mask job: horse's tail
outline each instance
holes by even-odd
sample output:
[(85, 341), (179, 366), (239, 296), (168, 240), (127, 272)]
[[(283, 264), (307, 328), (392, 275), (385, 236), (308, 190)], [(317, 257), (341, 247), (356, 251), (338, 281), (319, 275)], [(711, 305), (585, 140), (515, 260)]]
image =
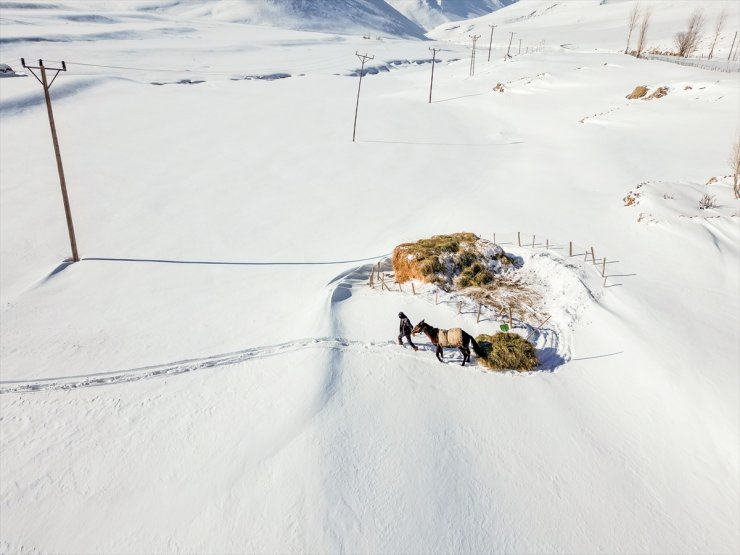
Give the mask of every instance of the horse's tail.
[(472, 346), (474, 351), (476, 355), (477, 356), (481, 358), (486, 358), (486, 354), (480, 346), (472, 335), (469, 335)]

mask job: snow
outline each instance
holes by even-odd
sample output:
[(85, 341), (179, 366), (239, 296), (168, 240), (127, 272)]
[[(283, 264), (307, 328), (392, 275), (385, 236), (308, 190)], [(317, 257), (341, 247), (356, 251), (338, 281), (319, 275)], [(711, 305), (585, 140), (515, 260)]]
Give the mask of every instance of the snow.
[[(629, 2), (518, 2), (477, 19), (442, 25), (429, 34), (436, 42), (397, 38), (363, 39), (351, 7), (332, 30), (299, 31), (284, 13), (261, 25), (238, 21), (233, 6), (135, 0), (131, 2), (2, 2), (2, 61), (20, 73), (20, 59), (68, 62), (50, 90), (82, 262), (65, 264), (70, 251), (41, 87), (31, 75), (0, 81), (0, 553), (300, 552), (733, 553), (740, 551), (740, 206), (732, 194), (727, 159), (740, 122), (739, 74), (623, 56)], [(523, 259), (522, 278), (542, 292), (548, 321), (534, 337), (543, 364), (537, 373), (489, 372), (449, 349), (441, 365), (424, 337), (418, 353), (395, 345), (398, 311), (441, 328), (460, 327), (473, 334), (494, 332), (506, 318), (465, 301), (426, 286), (385, 291), (367, 286), (370, 269), (399, 243), (456, 231), (473, 231)], [(654, 2), (649, 46), (665, 46), (696, 6), (704, 6), (709, 20), (726, 4), (729, 21), (715, 51), (726, 56), (740, 13), (734, 2)], [(363, 77), (355, 144), (351, 140), (359, 63), (354, 51), (368, 52), (385, 71)], [(469, 33), (485, 34), (496, 23), (492, 60), (480, 42), (474, 77), (469, 76)], [(510, 30), (545, 49), (503, 61)], [(652, 101), (625, 99), (636, 85), (669, 87), (669, 95)], [(429, 46), (439, 46), (432, 103), (429, 97)], [(515, 321), (514, 332), (527, 336), (539, 321)], [(718, 207), (700, 211), (699, 198), (714, 194)], [(624, 197), (638, 189), (638, 204), (625, 206)], [(583, 257), (593, 246), (597, 264)], [(279, 74), (281, 79), (244, 79)]]

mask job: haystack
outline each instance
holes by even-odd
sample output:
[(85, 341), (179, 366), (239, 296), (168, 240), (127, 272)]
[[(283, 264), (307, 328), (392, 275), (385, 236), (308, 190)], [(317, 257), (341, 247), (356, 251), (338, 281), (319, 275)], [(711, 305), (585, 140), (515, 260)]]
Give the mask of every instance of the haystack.
[(625, 97), (628, 99), (638, 99), (644, 97), (647, 93), (649, 89), (645, 86), (636, 86), (630, 94)]
[(448, 235), (438, 235), (412, 243), (401, 244), (393, 249), (392, 262), (396, 281), (402, 283), (412, 280), (436, 284), (446, 289), (456, 286), (462, 288), (473, 286), (482, 286), (493, 282), (494, 276), (507, 270), (521, 266), (521, 260), (504, 252), (501, 247), (472, 233), (462, 232)]

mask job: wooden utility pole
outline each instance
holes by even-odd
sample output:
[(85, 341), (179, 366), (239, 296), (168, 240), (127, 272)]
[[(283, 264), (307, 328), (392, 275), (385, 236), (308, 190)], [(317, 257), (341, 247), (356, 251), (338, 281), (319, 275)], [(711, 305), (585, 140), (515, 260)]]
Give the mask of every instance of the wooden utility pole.
[[(29, 69), (34, 76), (42, 85), (44, 92), (57, 166), (61, 188), (69, 237), (72, 253), (72, 259), (74, 263), (80, 260), (78, 253), (71, 211), (66, 185), (61, 156), (53, 113), (49, 90), (60, 71), (66, 71), (66, 65), (64, 61), (61, 62), (62, 68), (46, 68), (40, 58), (38, 61), (38, 66), (30, 66), (26, 65), (25, 60), (21, 57), (22, 67)], [(56, 72), (50, 82), (47, 80), (46, 69)], [(33, 70), (35, 69), (39, 70), (41, 75), (40, 79)]]
[(491, 29), (491, 32), (489, 41), (488, 60), (486, 61), (490, 62), (492, 43), (493, 31), (497, 25), (488, 24)]
[(366, 54), (360, 54), (357, 52), (355, 52), (356, 56), (361, 60), (361, 69), (359, 77), (358, 89), (354, 121), (353, 132), (353, 142), (355, 142), (356, 130), (357, 117), (358, 113), (360, 93), (361, 87), (361, 83), (364, 72), (364, 65), (366, 61), (374, 59), (374, 56), (369, 56)]
[(510, 51), (511, 44), (513, 40), (513, 35), (515, 34), (514, 32), (510, 32), (511, 36), (509, 45), (507, 49), (507, 52), (504, 58), (505, 60), (511, 57), (509, 53)]
[(733, 48), (735, 44), (735, 41), (737, 37), (738, 32), (736, 31), (734, 36), (733, 39), (732, 44), (730, 49), (730, 53), (728, 55), (728, 62), (730, 59), (730, 57), (732, 53)]
[(474, 76), (475, 66), (476, 43), (476, 41), (482, 35), (468, 35), (472, 40), (471, 60), (470, 71), (470, 76)]
[(432, 65), (430, 85), (429, 98), (429, 103), (431, 103), (432, 99), (432, 90), (433, 84), (434, 70), (436, 59), (436, 53), (441, 49), (432, 47), (428, 49), (433, 52), (433, 56)]

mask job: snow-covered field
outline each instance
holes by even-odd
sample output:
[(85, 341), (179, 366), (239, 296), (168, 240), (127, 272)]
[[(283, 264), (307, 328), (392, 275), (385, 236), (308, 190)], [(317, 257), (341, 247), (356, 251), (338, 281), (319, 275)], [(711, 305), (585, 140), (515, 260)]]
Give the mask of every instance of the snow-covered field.
[[(70, 266), (67, 233), (41, 85), (32, 76), (0, 79), (0, 552), (5, 553), (367, 553), (738, 553), (740, 545), (740, 208), (732, 193), (727, 158), (740, 126), (739, 75), (623, 56), (630, 2), (524, 0), (478, 19), (444, 24), (428, 34), (434, 41), (307, 31), (243, 23), (238, 9), (223, 0), (209, 12), (190, 2), (51, 2), (0, 2), (0, 61), (22, 73), (19, 59), (68, 64), (51, 89), (81, 260)], [(505, 317), (466, 304), (458, 315), (458, 298), (426, 288), (389, 292), (367, 286), (369, 270), (399, 243), (456, 231), (474, 231), (524, 258), (527, 280), (543, 292), (549, 320), (535, 336), (543, 368), (528, 375), (459, 366), (459, 352), (440, 365), (425, 338), (418, 353), (395, 345), (399, 311), (442, 328), (458, 326), (473, 334), (494, 332)], [(736, 2), (653, 2), (653, 46), (665, 47), (696, 6), (704, 6), (709, 23), (724, 5), (729, 19), (717, 47), (726, 57), (740, 14)], [(354, 51), (375, 55), (362, 82), (356, 141), (351, 140), (360, 65)], [(668, 96), (647, 101), (624, 98), (638, 85), (669, 88)], [(510, 31), (523, 37), (523, 53), (504, 62)], [(474, 77), (469, 75), (469, 34), (481, 34)], [(438, 48), (432, 103), (428, 103), (432, 45)], [(496, 24), (491, 60), (487, 62), (489, 24)], [(715, 196), (715, 208), (699, 209), (703, 194)], [(515, 331), (527, 335), (533, 322), (516, 321)], [(598, 264), (583, 260), (593, 246)]]

